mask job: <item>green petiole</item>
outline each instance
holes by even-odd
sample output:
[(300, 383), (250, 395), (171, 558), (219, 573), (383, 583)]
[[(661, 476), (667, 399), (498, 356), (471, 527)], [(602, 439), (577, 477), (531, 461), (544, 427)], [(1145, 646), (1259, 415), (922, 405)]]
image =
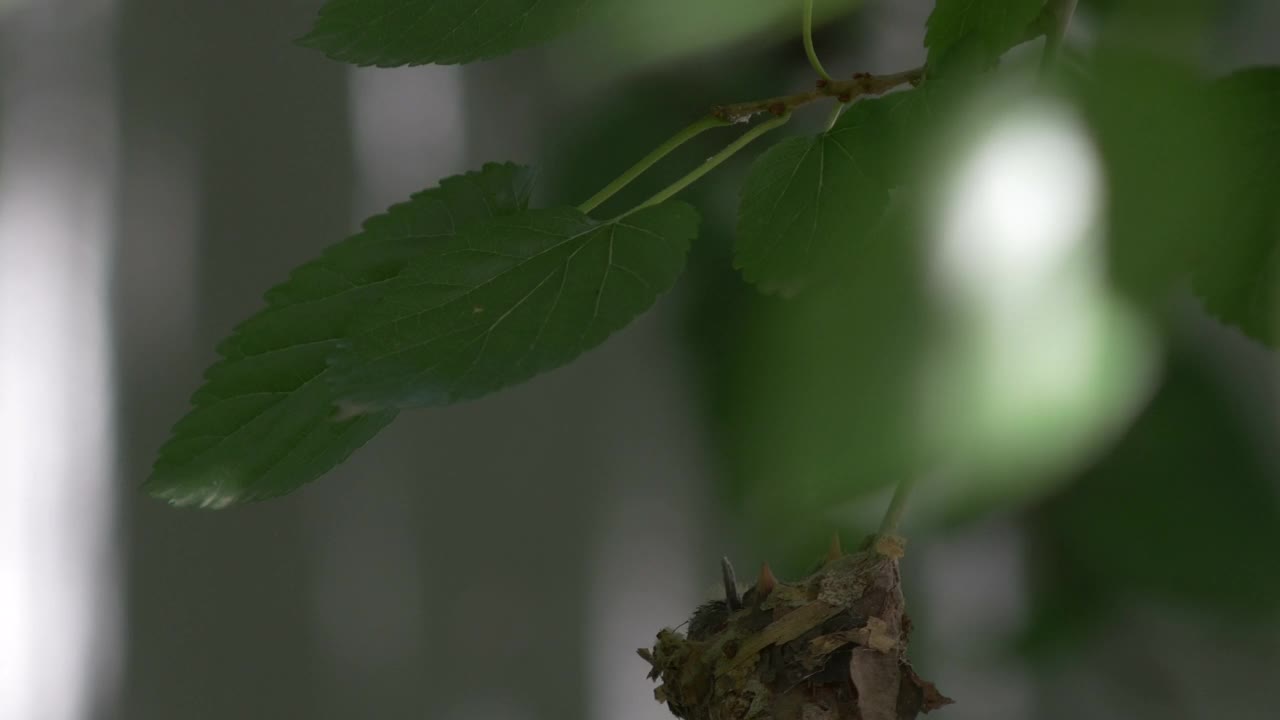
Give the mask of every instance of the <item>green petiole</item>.
[(826, 127), (825, 132), (830, 132), (835, 126), (846, 107), (846, 103), (841, 102), (837, 102), (830, 115)]
[(643, 158), (616, 179), (578, 207), (581, 212), (589, 213), (609, 199), (666, 156), (706, 130), (728, 125), (728, 122), (713, 116), (706, 116), (683, 129)]
[(813, 40), (813, 10), (814, 0), (803, 0), (802, 32), (805, 50), (810, 64), (820, 77), (828, 81), (832, 80), (831, 76), (825, 70), (817, 56)]
[(764, 134), (787, 123), (791, 116), (790, 112), (755, 126), (718, 153), (707, 159), (703, 164), (635, 208), (631, 212), (654, 206), (666, 201), (692, 184)]

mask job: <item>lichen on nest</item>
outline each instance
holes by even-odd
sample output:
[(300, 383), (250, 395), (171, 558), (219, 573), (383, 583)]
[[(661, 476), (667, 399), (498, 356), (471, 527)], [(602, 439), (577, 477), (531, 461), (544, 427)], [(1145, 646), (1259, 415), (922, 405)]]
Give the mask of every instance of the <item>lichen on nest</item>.
[(844, 555), (836, 537), (822, 568), (794, 583), (780, 582), (765, 564), (755, 585), (740, 595), (728, 560), (724, 564), (726, 598), (699, 606), (690, 619), (687, 635), (670, 628), (659, 631), (655, 646), (637, 652), (652, 666), (649, 677), (660, 681), (654, 696), (683, 720), (908, 720), (953, 702), (916, 674), (905, 657), (911, 626), (905, 608), (898, 563), (904, 552), (901, 538), (878, 535), (861, 551)]

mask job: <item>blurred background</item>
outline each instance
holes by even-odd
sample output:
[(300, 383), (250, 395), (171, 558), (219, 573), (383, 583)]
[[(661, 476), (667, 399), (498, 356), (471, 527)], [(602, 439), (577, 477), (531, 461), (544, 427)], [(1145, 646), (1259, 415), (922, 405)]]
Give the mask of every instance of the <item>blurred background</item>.
[[(1003, 99), (938, 179), (939, 217), (914, 219), (927, 243), (884, 247), (842, 287), (785, 302), (757, 295), (729, 266), (737, 191), (750, 158), (741, 155), (690, 194), (705, 216), (685, 279), (647, 316), (571, 366), (499, 395), (456, 407), (408, 413), (330, 476), (285, 499), (223, 512), (176, 511), (137, 490), (221, 340), (291, 268), (354, 231), (360, 220), (447, 176), (499, 159), (539, 165), (541, 201), (576, 204), (712, 104), (768, 96), (812, 82), (798, 39), (799, 3), (786, 0), (602, 0), (562, 43), (467, 68), (352, 69), (296, 46), (320, 0), (0, 0), (0, 718), (7, 720), (267, 718), (438, 718), (442, 720), (637, 720), (667, 718), (634, 651), (714, 592), (719, 556), (729, 555), (745, 576), (766, 559), (786, 578), (802, 575), (837, 530), (849, 546), (875, 527), (896, 479), (920, 478), (904, 528), (911, 541), (904, 568), (916, 666), (958, 702), (938, 715), (953, 720), (1020, 718), (1271, 718), (1280, 663), (1280, 401), (1276, 354), (1206, 315), (1187, 290), (1145, 294), (1150, 253), (1128, 258), (1114, 239), (1134, 230), (1106, 210), (1127, 188), (1110, 150), (1147, 162), (1171, 153), (1167, 124), (1144, 125), (1143, 96), (1120, 87), (1073, 108)], [(926, 0), (824, 0), (818, 46), (830, 70), (892, 72), (921, 63)], [(1235, 0), (1202, 6), (1171, 52), (1212, 73), (1280, 59), (1280, 5), (1270, 0)], [(1073, 39), (1106, 38), (1129, 12), (1196, 3), (1082, 2)], [(1195, 181), (1165, 179), (1142, 234), (1170, 229)], [(633, 193), (659, 188), (724, 142), (719, 135), (662, 166)], [(1049, 207), (1017, 193), (1040, 182), (1047, 166), (1058, 183)], [(1030, 251), (1005, 237), (1042, 233)]]

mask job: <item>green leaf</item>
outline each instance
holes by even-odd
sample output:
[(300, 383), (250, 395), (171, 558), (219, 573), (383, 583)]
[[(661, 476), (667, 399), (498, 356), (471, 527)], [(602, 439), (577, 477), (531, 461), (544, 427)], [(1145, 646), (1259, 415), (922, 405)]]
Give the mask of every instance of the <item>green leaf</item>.
[(357, 319), (350, 346), (337, 357), (343, 406), (352, 414), (385, 408), (441, 405), (481, 396), (566, 364), (630, 322), (673, 285), (683, 269), (690, 240), (697, 234), (698, 216), (690, 206), (673, 201), (601, 223), (572, 208), (534, 210), (474, 225), (441, 243), (406, 269), (383, 301)]
[(360, 65), (394, 66), (432, 64), (457, 64), (495, 57), (545, 41), (569, 27), (589, 0), (329, 0), (322, 8), (312, 31), (300, 40), (301, 44), (324, 52), (331, 58)]
[[(613, 84), (625, 81), (629, 86), (646, 66), (676, 62), (694, 55), (725, 58), (724, 48), (750, 41), (756, 48), (766, 48), (785, 41), (794, 34), (798, 23), (799, 3), (761, 0), (595, 0), (584, 14), (584, 21), (590, 23), (591, 31), (576, 34), (557, 47), (566, 46), (579, 58), (589, 58), (591, 62), (581, 62), (575, 65), (576, 72), (591, 75), (593, 81), (609, 82), (600, 74), (615, 74)], [(822, 24), (846, 14), (864, 4), (863, 0), (822, 0), (815, 6), (815, 21)], [(716, 97), (733, 97), (732, 91)], [(741, 56), (735, 56), (731, 62), (741, 62)], [(706, 103), (706, 95), (698, 101)]]
[(759, 157), (751, 168), (742, 190), (734, 262), (746, 279), (766, 292), (793, 295), (806, 287), (875, 227), (890, 200), (887, 164), (893, 132), (888, 121), (899, 100), (895, 97), (860, 101), (847, 110), (832, 130), (816, 136), (790, 138), (780, 142)]
[(1244, 70), (1217, 82), (1211, 92), (1211, 112), (1224, 124), (1220, 131), (1227, 147), (1224, 152), (1228, 173), (1223, 185), (1224, 193), (1211, 236), (1204, 238), (1194, 261), (1193, 286), (1211, 312), (1225, 322), (1274, 347), (1280, 345), (1280, 67)]
[(267, 293), (268, 307), (240, 326), (218, 349), (223, 359), (207, 372), (205, 385), (193, 396), (194, 409), (175, 426), (172, 437), (162, 449), (146, 488), (151, 494), (177, 504), (216, 508), (284, 494), (322, 475), (341, 462), (394, 418), (395, 412), (382, 412), (346, 420), (334, 420), (334, 397), (327, 364), (358, 310), (374, 302), (408, 262), (441, 243), (448, 242), (463, 224), (518, 211), (526, 206), (531, 185), (529, 170), (513, 165), (489, 164), (480, 172), (454, 177), (367, 222), (363, 232), (327, 250), (319, 259), (297, 269), (288, 281)]
[(1194, 252), (1204, 237), (1219, 235), (1212, 215), (1220, 200), (1225, 173), (1222, 132), (1206, 100), (1206, 85), (1197, 68), (1138, 49), (1121, 46), (1104, 46), (1094, 50), (1085, 75), (1068, 78), (1097, 148), (1105, 176), (1107, 239), (1106, 274), (1123, 296), (1158, 322), (1170, 293), (1184, 284)]
[(963, 51), (966, 46), (978, 52), (983, 63), (992, 63), (1026, 36), (1028, 29), (1039, 15), (1044, 5), (1044, 0), (938, 0), (934, 10), (927, 22), (925, 45), (929, 49), (928, 64), (932, 67), (937, 66), (945, 56), (955, 50)]

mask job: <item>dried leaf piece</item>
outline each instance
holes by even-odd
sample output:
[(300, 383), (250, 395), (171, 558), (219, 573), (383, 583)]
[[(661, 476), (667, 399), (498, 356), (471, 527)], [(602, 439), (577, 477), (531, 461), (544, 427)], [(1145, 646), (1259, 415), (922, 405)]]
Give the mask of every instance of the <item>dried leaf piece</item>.
[(898, 716), (897, 706), (901, 681), (901, 675), (898, 660), (891, 655), (868, 647), (858, 647), (852, 651), (849, 667), (850, 676), (858, 694), (858, 705), (862, 720), (897, 720)]

